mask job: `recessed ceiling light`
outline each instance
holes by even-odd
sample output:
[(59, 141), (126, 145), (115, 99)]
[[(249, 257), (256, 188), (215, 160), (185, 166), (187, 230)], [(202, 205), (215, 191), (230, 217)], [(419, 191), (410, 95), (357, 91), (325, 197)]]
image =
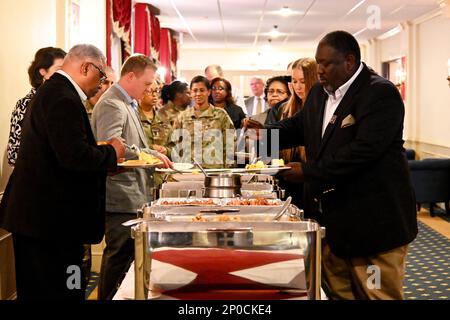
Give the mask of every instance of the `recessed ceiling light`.
[(282, 9), (280, 9), (279, 13), (283, 16), (288, 16), (294, 13), (293, 12), (288, 6), (283, 6)]
[(362, 0), (358, 3), (352, 8), (348, 11), (346, 15), (349, 15), (364, 3), (367, 0)]
[(277, 28), (279, 27), (276, 25), (274, 25), (274, 27), (270, 32), (269, 34), (271, 38), (276, 38), (280, 36), (281, 34), (278, 30)]

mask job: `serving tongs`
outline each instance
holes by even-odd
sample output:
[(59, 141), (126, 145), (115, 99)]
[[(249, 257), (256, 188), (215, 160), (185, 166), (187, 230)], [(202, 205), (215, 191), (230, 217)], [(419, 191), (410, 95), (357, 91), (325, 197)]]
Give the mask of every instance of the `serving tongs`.
[(194, 157), (193, 161), (196, 166), (201, 170), (205, 177), (208, 177), (208, 174), (206, 172), (196, 159)]
[(292, 200), (292, 198), (290, 195), (286, 200), (283, 206), (279, 212), (277, 213), (273, 219), (273, 221), (278, 221), (283, 215), (288, 208)]
[(140, 152), (141, 152), (139, 148), (135, 144), (129, 145), (125, 143), (124, 142), (124, 146), (131, 150), (131, 151), (136, 154), (135, 155), (139, 157), (140, 156)]

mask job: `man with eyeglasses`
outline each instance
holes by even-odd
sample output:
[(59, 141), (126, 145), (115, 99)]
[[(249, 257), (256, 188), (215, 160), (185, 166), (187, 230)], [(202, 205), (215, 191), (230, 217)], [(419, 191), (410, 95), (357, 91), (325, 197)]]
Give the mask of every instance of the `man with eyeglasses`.
[(57, 72), (39, 88), (25, 116), (20, 150), (15, 168), (10, 178), (0, 205), (0, 226), (11, 232), (13, 236), (18, 300), (84, 300), (86, 284), (82, 275), (83, 244), (99, 243), (103, 237), (105, 225), (105, 182), (108, 171), (115, 172), (117, 168), (117, 160), (125, 155), (125, 147), (121, 140), (113, 137), (104, 145), (98, 146), (91, 129), (82, 101), (95, 95), (100, 88), (102, 76), (97, 69), (103, 70), (106, 59), (99, 49), (91, 45), (77, 45), (71, 49), (65, 58), (61, 69)]
[(100, 90), (96, 93), (96, 95), (86, 100), (84, 104), (90, 120), (91, 118), (94, 107), (100, 98), (106, 91), (108, 89), (116, 82), (116, 76), (114, 71), (110, 66), (106, 66), (104, 72), (105, 76), (103, 76), (103, 71), (100, 69), (98, 69), (102, 76), (100, 80), (102, 83)]

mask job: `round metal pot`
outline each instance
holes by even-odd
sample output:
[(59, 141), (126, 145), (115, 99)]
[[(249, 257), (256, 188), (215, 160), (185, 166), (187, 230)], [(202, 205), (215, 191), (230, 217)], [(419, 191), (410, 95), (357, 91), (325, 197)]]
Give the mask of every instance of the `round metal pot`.
[(210, 174), (204, 178), (204, 184), (205, 188), (240, 188), (241, 186), (241, 176), (237, 174)]
[(217, 187), (210, 187), (204, 189), (204, 197), (209, 198), (232, 198), (240, 196), (240, 187), (234, 187), (230, 188), (224, 187), (221, 188)]

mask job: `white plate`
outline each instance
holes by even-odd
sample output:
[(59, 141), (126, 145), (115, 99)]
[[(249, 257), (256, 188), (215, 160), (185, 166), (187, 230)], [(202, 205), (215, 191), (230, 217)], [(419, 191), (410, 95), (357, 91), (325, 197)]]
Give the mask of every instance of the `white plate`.
[(283, 167), (277, 166), (275, 167), (260, 168), (250, 169), (245, 169), (245, 172), (252, 173), (256, 173), (271, 174), (275, 174), (282, 170), (288, 170), (292, 168), (290, 167), (285, 166)]
[(186, 170), (192, 169), (194, 166), (193, 164), (189, 163), (173, 163), (173, 167), (177, 170), (181, 171)]
[(146, 164), (141, 164), (133, 162), (130, 163), (127, 161), (120, 163), (117, 164), (118, 167), (129, 168), (148, 168), (155, 167), (164, 163), (160, 162), (162, 163), (151, 164), (145, 163)]

